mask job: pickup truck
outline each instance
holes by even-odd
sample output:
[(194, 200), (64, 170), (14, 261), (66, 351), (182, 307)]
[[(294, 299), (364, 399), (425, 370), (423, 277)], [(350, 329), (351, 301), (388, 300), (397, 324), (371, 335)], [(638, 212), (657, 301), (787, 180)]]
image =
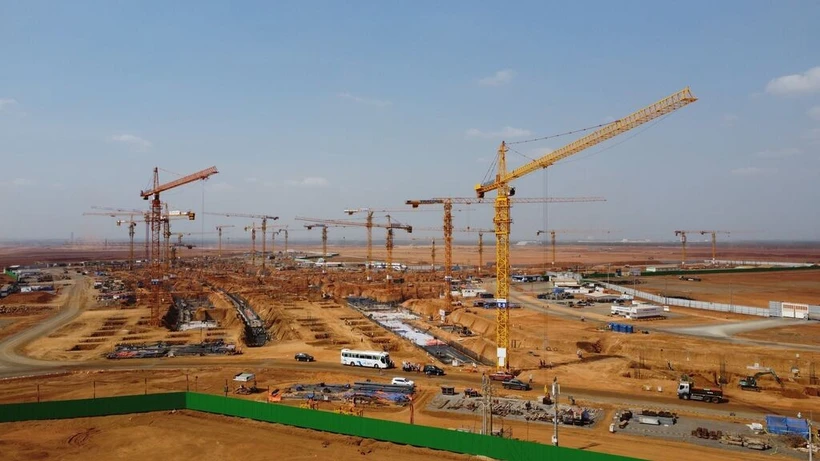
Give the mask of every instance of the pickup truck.
[(507, 372), (502, 371), (498, 371), (493, 373), (489, 375), (489, 378), (494, 381), (505, 381), (512, 380), (515, 376)]
[(528, 391), (531, 390), (531, 386), (527, 383), (517, 379), (510, 379), (502, 383), (503, 388), (507, 389), (520, 390)]

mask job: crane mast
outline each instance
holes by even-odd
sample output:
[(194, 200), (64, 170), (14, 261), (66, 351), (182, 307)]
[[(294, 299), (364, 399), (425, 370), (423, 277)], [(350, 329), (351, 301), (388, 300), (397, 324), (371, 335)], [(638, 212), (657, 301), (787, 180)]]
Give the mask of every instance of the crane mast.
[(386, 246), (388, 266), (386, 269), (388, 282), (390, 280), (392, 268), (393, 234), (393, 229), (401, 229), (412, 234), (413, 226), (391, 221), (390, 215), (387, 215), (388, 223), (384, 224), (380, 223), (375, 223), (371, 220), (367, 222), (352, 221), (323, 219), (303, 217), (296, 217), (296, 221), (302, 221), (311, 223), (304, 226), (309, 229), (313, 227), (323, 226), (323, 255), (327, 255), (326, 246), (326, 232), (327, 226), (340, 227), (362, 227), (371, 228), (375, 227), (387, 229)]
[(477, 198), (483, 198), (486, 193), (496, 191), (494, 221), (496, 236), (496, 266), (497, 284), (496, 295), (498, 299), (497, 318), (497, 368), (509, 368), (510, 332), (508, 299), (510, 279), (509, 246), (511, 197), (516, 191), (509, 185), (512, 181), (533, 172), (550, 166), (557, 162), (603, 142), (616, 136), (683, 107), (697, 100), (688, 87), (655, 103), (601, 128), (567, 145), (511, 171), (507, 171), (506, 159), (507, 145), (503, 140), (498, 149), (497, 172), (494, 179), (474, 186)]
[[(488, 204), (492, 203), (481, 198), (455, 197), (438, 198), (417, 200), (407, 200), (405, 204), (417, 208), (421, 205), (443, 205), (444, 212), (443, 221), (444, 245), (444, 279), (447, 286), (445, 296), (449, 306), (452, 302), (452, 296), (449, 284), (452, 279), (452, 252), (453, 230), (452, 207), (453, 203), (468, 205), (477, 204)], [(606, 201), (601, 197), (536, 197), (532, 198), (519, 198), (515, 199), (515, 203), (556, 203), (589, 202)]]

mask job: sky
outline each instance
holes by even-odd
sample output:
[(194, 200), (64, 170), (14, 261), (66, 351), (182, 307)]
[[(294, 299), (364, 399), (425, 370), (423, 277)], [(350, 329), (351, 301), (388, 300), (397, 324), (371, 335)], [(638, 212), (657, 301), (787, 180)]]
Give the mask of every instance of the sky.
[[(296, 216), (349, 220), (345, 208), (405, 209), (404, 200), (438, 197), (470, 197), (492, 167), (499, 144), (545, 137), (611, 122), (688, 86), (700, 100), (674, 113), (514, 182), (518, 197), (605, 197), (606, 202), (513, 206), (512, 240), (535, 240), (537, 229), (567, 230), (564, 238), (648, 239), (673, 242), (675, 229), (732, 231), (731, 239), (820, 240), (817, 181), (820, 174), (820, 41), (820, 3), (808, 1), (693, 1), (685, 5), (662, 2), (477, 2), (388, 2), (0, 1), (0, 239), (125, 239), (128, 234), (109, 217), (81, 215), (93, 206), (145, 209), (138, 192), (149, 187), (156, 166), (162, 183), (215, 165), (218, 175), (161, 194), (171, 208), (201, 213), (194, 222), (173, 222), (174, 232), (213, 232), (216, 225), (233, 224), (232, 239), (248, 238), (242, 229), (250, 220), (202, 215), (201, 211), (276, 215), (293, 230), (303, 227)], [(513, 145), (507, 156), (510, 168), (521, 165), (577, 139), (577, 134)], [(440, 234), (419, 229), (441, 227), (441, 209), (437, 205), (419, 213), (392, 213), (393, 219), (415, 226), (414, 238), (427, 239)], [(455, 227), (492, 228), (492, 205), (457, 206)], [(331, 229), (331, 238), (363, 239), (362, 229)], [(319, 239), (319, 231), (290, 236)]]

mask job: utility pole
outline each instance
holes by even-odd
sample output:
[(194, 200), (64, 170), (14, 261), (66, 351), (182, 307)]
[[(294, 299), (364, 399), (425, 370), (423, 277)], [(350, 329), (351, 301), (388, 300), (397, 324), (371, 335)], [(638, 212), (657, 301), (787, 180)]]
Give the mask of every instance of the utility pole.
[(560, 392), (560, 386), (557, 381), (557, 377), (555, 377), (553, 381), (552, 388), (554, 411), (554, 434), (553, 432), (552, 442), (555, 447), (559, 446), (558, 437), (558, 400)]

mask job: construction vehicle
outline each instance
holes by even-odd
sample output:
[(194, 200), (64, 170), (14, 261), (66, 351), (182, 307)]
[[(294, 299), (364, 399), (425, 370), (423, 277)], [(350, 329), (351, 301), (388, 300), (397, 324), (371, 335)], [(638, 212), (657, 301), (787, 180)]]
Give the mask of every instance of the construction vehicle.
[(742, 390), (761, 391), (762, 389), (758, 384), (758, 379), (763, 376), (771, 375), (778, 384), (782, 386), (782, 381), (776, 374), (773, 370), (759, 372), (751, 376), (748, 376), (739, 380), (739, 386)]
[[(502, 307), (496, 310), (496, 328), (497, 368), (510, 368), (510, 314), (508, 309), (504, 307), (510, 294), (510, 253), (511, 207), (516, 190), (511, 184), (514, 180), (549, 167), (557, 162), (572, 156), (644, 124), (675, 111), (697, 100), (688, 87), (657, 102), (606, 125), (554, 151), (510, 171), (507, 170), (507, 144), (504, 140), (499, 147), (496, 160), (497, 172), (491, 177), (485, 177), (485, 181), (475, 186), (475, 193), (478, 198), (484, 198), (487, 193), (496, 191), (494, 217), (496, 244), (496, 296), (502, 303)], [(518, 143), (534, 140), (523, 140)]]
[(697, 400), (714, 403), (720, 403), (723, 399), (723, 393), (720, 389), (702, 388), (695, 387), (693, 382), (682, 380), (679, 384), (677, 391), (678, 398), (685, 400)]

